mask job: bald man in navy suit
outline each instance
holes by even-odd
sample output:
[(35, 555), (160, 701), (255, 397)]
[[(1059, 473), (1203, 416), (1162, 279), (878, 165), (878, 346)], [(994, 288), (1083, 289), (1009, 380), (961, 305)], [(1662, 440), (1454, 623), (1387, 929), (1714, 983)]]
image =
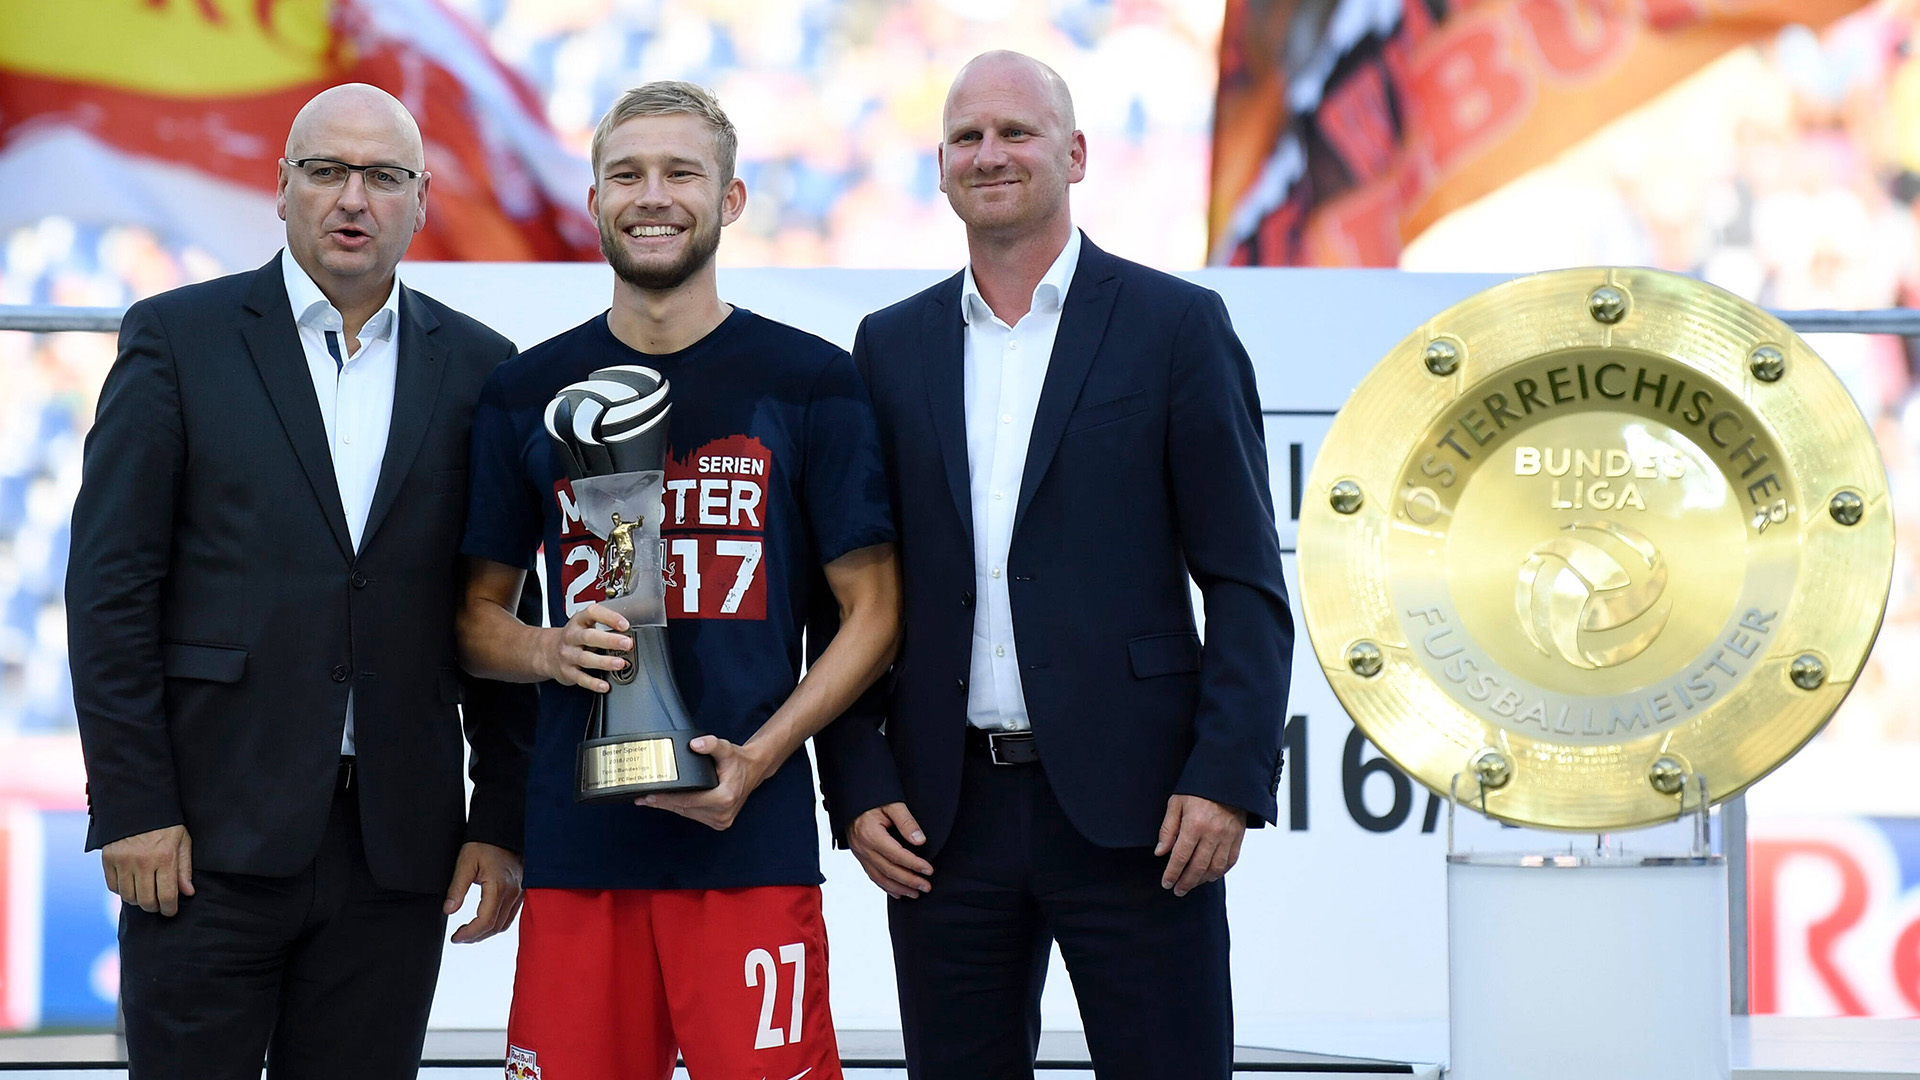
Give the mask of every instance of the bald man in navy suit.
[[(1292, 640), (1252, 367), (1217, 294), (1105, 253), (1072, 227), (1067, 189), (1085, 175), (1086, 149), (1065, 84), (1050, 68), (1016, 53), (986, 53), (960, 72), (945, 103), (940, 185), (966, 227), (971, 261), (964, 271), (863, 321), (853, 352), (873, 399), (891, 479), (904, 579), (905, 634), (887, 701), (851, 712), (818, 740), (830, 814), (870, 877), (887, 893), (910, 1076), (918, 1080), (1031, 1078), (1049, 945), (1058, 942), (1073, 980), (1097, 1076), (1226, 1080), (1231, 1071), (1232, 1015), (1224, 884), (1249, 822), (1274, 821)], [(1207, 642), (1196, 634), (1189, 581), (1204, 595)]]

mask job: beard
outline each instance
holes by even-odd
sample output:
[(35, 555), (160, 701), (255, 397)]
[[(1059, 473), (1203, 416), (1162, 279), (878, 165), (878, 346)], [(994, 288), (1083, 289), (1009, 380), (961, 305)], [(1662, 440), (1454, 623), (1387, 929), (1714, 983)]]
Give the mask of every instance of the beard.
[(668, 291), (678, 287), (709, 264), (715, 256), (720, 238), (720, 228), (717, 218), (691, 231), (688, 242), (681, 257), (666, 266), (644, 266), (630, 256), (620, 241), (623, 234), (604, 221), (600, 222), (601, 247), (604, 257), (619, 278), (636, 288), (647, 291)]

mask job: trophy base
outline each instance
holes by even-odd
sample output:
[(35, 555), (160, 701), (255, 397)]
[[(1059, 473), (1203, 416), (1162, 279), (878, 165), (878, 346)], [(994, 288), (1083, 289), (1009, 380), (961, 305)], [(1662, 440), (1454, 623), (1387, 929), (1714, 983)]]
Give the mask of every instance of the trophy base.
[(691, 750), (687, 744), (702, 733), (688, 730), (670, 730), (647, 735), (624, 735), (586, 740), (580, 745), (577, 769), (576, 802), (628, 801), (647, 794), (712, 789), (718, 782), (712, 757)]

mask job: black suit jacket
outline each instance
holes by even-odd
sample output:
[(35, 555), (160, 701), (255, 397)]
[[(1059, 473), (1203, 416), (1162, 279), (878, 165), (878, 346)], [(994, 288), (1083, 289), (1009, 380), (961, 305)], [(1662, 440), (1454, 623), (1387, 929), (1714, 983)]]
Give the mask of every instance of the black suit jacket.
[[(259, 270), (179, 289), (131, 306), (86, 444), (66, 591), (76, 705), (89, 779), (89, 850), (134, 833), (185, 823), (196, 868), (272, 876), (293, 874), (314, 858), (330, 811), (349, 688), (354, 692), (356, 757), (366, 859), (383, 887), (422, 892), (444, 891), (463, 839), (520, 849), (526, 764), (535, 708), (534, 689), (466, 680), (456, 660), (452, 618), (463, 593), (458, 548), (465, 522), (470, 414), (486, 376), (514, 347), (481, 324), (403, 286), (393, 422), (360, 551), (353, 550), (320, 413), (277, 258)], [(475, 787), (469, 819), (462, 776), (462, 698)]]
[[(1273, 821), (1292, 642), (1253, 370), (1216, 293), (1104, 253), (1084, 238), (1034, 420), (1006, 570), (1025, 700), (1045, 772), (1069, 818), (1089, 840), (1108, 847), (1152, 845), (1172, 793), (1198, 794)], [(818, 738), (824, 787), (838, 833), (863, 810), (904, 798), (937, 853), (957, 810), (976, 596), (963, 383), (962, 277), (956, 276), (863, 320), (853, 352), (872, 397), (892, 485), (904, 579), (904, 634), (881, 732), (870, 711), (854, 710)], [(1206, 648), (1195, 631), (1189, 577), (1205, 595)]]

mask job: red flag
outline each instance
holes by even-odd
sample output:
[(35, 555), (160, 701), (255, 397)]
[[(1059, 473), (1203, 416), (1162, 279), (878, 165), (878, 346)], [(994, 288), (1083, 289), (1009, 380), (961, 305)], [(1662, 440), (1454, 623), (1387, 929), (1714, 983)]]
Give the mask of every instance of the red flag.
[(1441, 216), (1522, 175), (1724, 53), (1795, 23), (1819, 26), (1863, 4), (1861, 0), (1350, 0), (1228, 0), (1222, 44), (1209, 218), (1210, 260), (1216, 264), (1394, 266), (1403, 244)]
[(233, 267), (261, 262), (281, 243), (282, 231), (271, 207), (277, 164), (289, 125), (301, 105), (326, 86), (362, 81), (385, 88), (406, 104), (420, 124), (432, 179), (427, 226), (408, 251), (413, 259), (516, 260), (598, 259), (597, 233), (584, 212), (590, 169), (555, 138), (530, 87), (496, 59), (472, 28), (436, 0), (97, 0), (87, 3), (0, 0), (0, 191), (0, 230), (56, 213), (90, 224), (140, 223), (179, 241), (199, 244)]

